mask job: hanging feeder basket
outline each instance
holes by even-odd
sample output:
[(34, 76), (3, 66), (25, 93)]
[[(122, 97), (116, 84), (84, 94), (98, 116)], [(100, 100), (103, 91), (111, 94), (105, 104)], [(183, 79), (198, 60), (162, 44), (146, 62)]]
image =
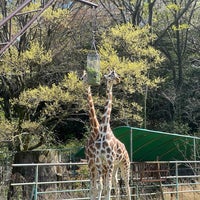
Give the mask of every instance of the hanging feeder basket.
[(87, 56), (87, 65), (86, 69), (88, 77), (88, 84), (95, 86), (96, 85), (100, 85), (100, 77), (101, 79), (100, 72), (100, 57), (98, 53), (96, 52), (90, 52)]

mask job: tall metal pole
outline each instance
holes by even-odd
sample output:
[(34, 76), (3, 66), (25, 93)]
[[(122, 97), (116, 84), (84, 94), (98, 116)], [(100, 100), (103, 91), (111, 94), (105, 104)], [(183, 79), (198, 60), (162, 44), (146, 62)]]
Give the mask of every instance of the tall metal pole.
[(196, 161), (196, 139), (194, 137), (193, 141), (193, 145), (194, 157), (194, 161)]
[(132, 128), (130, 126), (131, 131), (130, 129), (130, 158), (131, 156), (130, 161), (133, 162), (132, 156), (133, 158), (133, 144), (132, 140), (133, 140), (132, 132)]

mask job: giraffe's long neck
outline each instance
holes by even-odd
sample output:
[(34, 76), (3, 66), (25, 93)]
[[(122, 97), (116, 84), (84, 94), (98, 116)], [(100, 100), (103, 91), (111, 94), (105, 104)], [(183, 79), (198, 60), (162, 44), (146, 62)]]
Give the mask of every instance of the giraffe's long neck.
[(91, 129), (90, 142), (94, 141), (96, 138), (98, 134), (99, 130), (99, 122), (98, 122), (94, 106), (94, 104), (91, 91), (91, 87), (89, 86), (88, 85), (87, 91), (88, 97), (89, 113), (89, 118)]
[(112, 107), (112, 87), (113, 85), (108, 83), (107, 81), (107, 92), (106, 90), (107, 95), (107, 99), (104, 113), (102, 119), (100, 129), (101, 132), (106, 133), (110, 128), (110, 118)]

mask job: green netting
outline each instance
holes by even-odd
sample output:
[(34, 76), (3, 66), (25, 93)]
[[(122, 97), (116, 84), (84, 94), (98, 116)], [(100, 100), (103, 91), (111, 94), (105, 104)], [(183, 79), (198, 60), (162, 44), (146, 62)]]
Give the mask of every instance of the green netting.
[[(200, 160), (199, 154), (200, 144), (200, 138), (198, 137), (187, 136), (178, 134), (169, 133), (150, 130), (130, 127), (124, 126), (126, 127), (116, 127), (113, 131), (115, 135), (119, 140), (125, 144), (127, 150), (128, 150), (131, 161), (139, 162), (142, 161), (153, 161), (160, 160), (158, 161), (187, 160)], [(79, 157), (84, 157), (84, 148), (75, 155)]]

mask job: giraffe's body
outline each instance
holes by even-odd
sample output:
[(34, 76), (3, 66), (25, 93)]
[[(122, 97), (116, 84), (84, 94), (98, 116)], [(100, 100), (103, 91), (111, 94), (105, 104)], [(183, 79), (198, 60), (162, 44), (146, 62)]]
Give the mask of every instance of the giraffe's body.
[[(117, 187), (117, 172), (120, 167), (120, 169), (125, 182), (126, 190), (129, 200), (131, 199), (130, 195), (129, 180), (130, 162), (128, 153), (123, 143), (120, 142), (114, 135), (110, 127), (110, 117), (112, 105), (112, 86), (120, 80), (118, 76), (113, 70), (109, 75), (105, 76), (107, 80), (107, 102), (105, 108), (105, 112), (102, 118), (101, 124), (99, 128), (99, 132), (94, 142), (88, 147), (93, 153), (93, 159), (95, 168), (94, 170), (97, 174), (96, 178), (97, 180), (98, 200), (100, 200), (102, 195), (103, 185), (104, 184), (106, 192), (106, 199), (109, 200), (110, 198), (111, 189), (112, 185), (112, 180), (116, 189)], [(119, 191), (117, 189), (117, 194)], [(119, 198), (119, 193), (118, 196)]]
[(123, 178), (125, 182), (126, 191), (128, 196), (128, 199), (130, 200), (129, 178), (130, 165), (129, 156), (123, 143), (120, 142), (113, 134), (112, 130), (110, 128), (106, 134), (102, 133), (97, 139), (94, 145), (92, 145), (93, 151), (94, 153), (95, 151), (95, 158), (94, 160), (96, 168), (97, 174), (97, 179), (98, 199), (100, 200), (103, 188), (107, 189), (106, 190), (106, 200), (110, 199), (110, 194), (112, 186), (112, 183), (115, 183), (114, 187), (116, 190), (117, 197), (119, 198), (119, 189), (117, 185), (117, 173), (119, 168), (120, 170)]

